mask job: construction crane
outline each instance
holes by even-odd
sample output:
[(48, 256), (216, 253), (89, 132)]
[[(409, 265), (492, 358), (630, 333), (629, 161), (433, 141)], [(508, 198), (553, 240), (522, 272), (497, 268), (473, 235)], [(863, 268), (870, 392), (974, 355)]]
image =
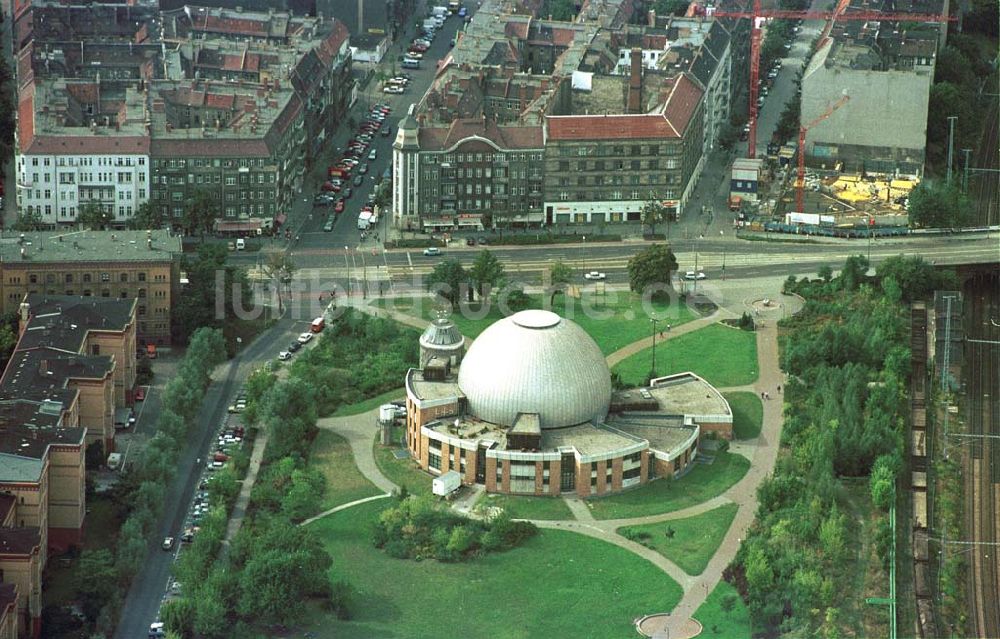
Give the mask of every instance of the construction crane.
[(849, 101), (849, 96), (845, 94), (839, 99), (828, 107), (822, 114), (807, 124), (800, 126), (798, 142), (797, 176), (796, 181), (796, 211), (800, 213), (804, 213), (804, 190), (805, 168), (805, 140), (807, 131), (825, 120), (841, 107)]
[(885, 22), (940, 22), (955, 21), (956, 18), (945, 15), (909, 13), (884, 13), (877, 11), (861, 11), (846, 13), (851, 0), (838, 0), (838, 4), (832, 12), (785, 10), (762, 10), (760, 0), (754, 0), (752, 11), (735, 11), (695, 9), (695, 13), (724, 18), (749, 18), (751, 22), (750, 47), (750, 64), (748, 158), (756, 158), (756, 135), (757, 131), (760, 51), (762, 39), (761, 23), (768, 18), (812, 20), (827, 20), (828, 22), (819, 41), (819, 48), (824, 45), (834, 21), (839, 20)]

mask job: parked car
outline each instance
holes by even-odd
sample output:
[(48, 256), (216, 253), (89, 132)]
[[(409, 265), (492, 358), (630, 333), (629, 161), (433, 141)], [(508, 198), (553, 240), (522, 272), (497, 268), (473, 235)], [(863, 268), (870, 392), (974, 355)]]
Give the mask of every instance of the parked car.
[(343, 192), (342, 194), (345, 199), (349, 199), (353, 193), (353, 191), (352, 187), (347, 187)]
[(602, 272), (596, 271), (590, 271), (584, 275), (584, 278), (588, 280), (601, 281), (606, 279), (606, 274)]
[(292, 353), (296, 352), (302, 348), (302, 344), (297, 341), (291, 342), (287, 350)]
[(338, 200), (334, 206), (334, 211), (337, 213), (342, 213), (345, 209), (345, 202), (342, 200)]
[(423, 250), (423, 256), (437, 256), (441, 255), (441, 250), (437, 247), (428, 247)]
[(277, 358), (280, 361), (286, 361), (291, 359), (292, 355), (290, 352), (286, 351), (280, 351)]
[(304, 344), (310, 342), (313, 337), (313, 333), (309, 332), (304, 332), (298, 336), (297, 341)]
[(334, 222), (332, 221), (328, 221), (324, 224), (323, 228), (323, 232), (332, 232), (334, 227)]
[(161, 545), (161, 548), (166, 551), (169, 551), (173, 549), (175, 545), (175, 539), (172, 537), (165, 537)]
[(704, 272), (688, 271), (685, 274), (685, 280), (703, 280), (707, 278)]
[(368, 171), (369, 167), (367, 163), (362, 163), (358, 168), (359, 178), (361, 174), (362, 175), (366, 174)]
[(375, 161), (377, 158), (377, 150), (373, 148), (374, 149), (371, 149), (367, 156), (369, 161)]
[(364, 182), (364, 176), (359, 174), (359, 175), (355, 177), (353, 183), (355, 187), (361, 186)]
[(134, 396), (135, 401), (144, 401), (145, 397), (145, 392), (144, 388), (140, 386), (136, 390)]

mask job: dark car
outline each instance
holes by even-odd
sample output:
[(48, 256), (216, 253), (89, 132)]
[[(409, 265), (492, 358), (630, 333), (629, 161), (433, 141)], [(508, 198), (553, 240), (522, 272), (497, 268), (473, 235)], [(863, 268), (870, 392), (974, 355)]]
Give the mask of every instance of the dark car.
[(469, 246), (476, 246), (476, 239), (471, 237), (466, 239), (466, 245)]
[(351, 187), (347, 187), (342, 193), (342, 195), (345, 199), (349, 199), (352, 195), (353, 191)]
[(291, 343), (287, 349), (289, 352), (296, 352), (301, 349), (302, 345), (302, 344), (297, 341), (295, 341)]
[(354, 178), (353, 182), (354, 186), (360, 186), (363, 184), (364, 180), (364, 176), (362, 175), (358, 175)]

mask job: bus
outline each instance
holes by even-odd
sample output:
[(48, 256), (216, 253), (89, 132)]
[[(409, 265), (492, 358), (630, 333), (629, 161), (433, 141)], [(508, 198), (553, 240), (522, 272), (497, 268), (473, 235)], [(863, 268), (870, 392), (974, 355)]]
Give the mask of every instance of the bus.
[(459, 12), (461, 5), (459, 1), (453, 0), (448, 3), (448, 9), (451, 14), (456, 14)]

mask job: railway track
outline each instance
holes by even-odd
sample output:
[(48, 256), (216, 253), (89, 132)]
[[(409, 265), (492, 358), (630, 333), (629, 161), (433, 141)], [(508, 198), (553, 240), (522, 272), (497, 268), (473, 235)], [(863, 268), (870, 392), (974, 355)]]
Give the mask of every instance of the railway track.
[[(990, 172), (975, 173), (975, 178), (970, 179), (970, 196), (974, 202), (976, 213), (974, 225), (983, 226), (1000, 223), (1000, 174), (990, 170)], [(974, 167), (995, 170), (1000, 168), (1000, 146), (998, 142), (998, 102), (994, 101), (989, 111), (984, 130), (982, 143), (978, 145), (974, 159)]]
[(1000, 277), (995, 272), (974, 277), (967, 285), (965, 291), (966, 308), (965, 353), (966, 400), (965, 404), (966, 432), (974, 436), (986, 436), (976, 439), (967, 439), (967, 454), (963, 455), (965, 462), (967, 528), (971, 541), (977, 544), (969, 546), (969, 570), (970, 614), (978, 637), (1000, 637), (1000, 603), (996, 594), (1000, 591), (1000, 549), (993, 545), (1000, 541), (1000, 520), (998, 516), (998, 506), (1000, 475), (1000, 440), (989, 438), (1000, 436), (1000, 345), (989, 341), (1000, 341)]

